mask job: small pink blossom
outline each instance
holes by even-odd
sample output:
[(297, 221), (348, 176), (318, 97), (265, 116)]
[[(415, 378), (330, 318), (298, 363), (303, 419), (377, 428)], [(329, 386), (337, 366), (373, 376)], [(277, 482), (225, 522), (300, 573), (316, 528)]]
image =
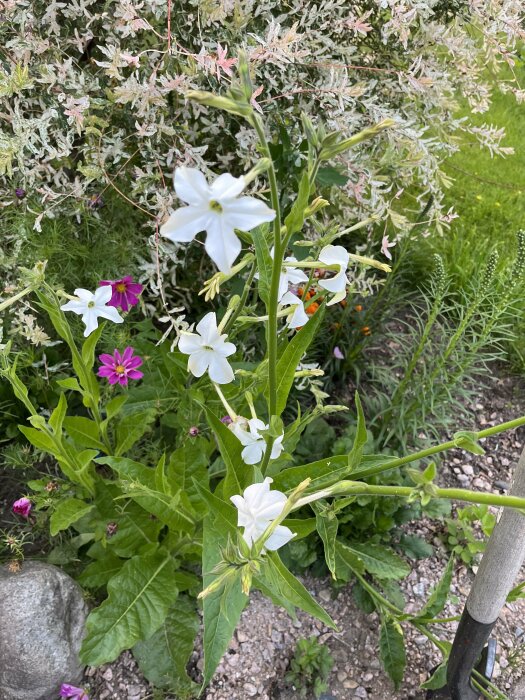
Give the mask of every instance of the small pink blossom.
[(231, 77), (233, 74), (231, 67), (237, 63), (237, 58), (225, 58), (228, 51), (228, 47), (222, 48), (218, 42), (217, 47), (217, 56), (215, 60), (217, 77), (218, 81), (221, 78), (220, 73), (221, 70), (227, 75)]
[(199, 435), (200, 431), (198, 427), (197, 426), (193, 426), (191, 427), (190, 427), (188, 432), (191, 437), (195, 437)]
[(72, 685), (66, 684), (62, 684), (60, 691), (60, 698), (68, 698), (71, 700), (89, 700), (87, 693), (81, 688), (76, 687)]
[(32, 504), (29, 498), (23, 497), (13, 502), (12, 509), (14, 513), (22, 516), (27, 519), (32, 509)]
[(396, 245), (396, 241), (394, 241), (390, 242), (388, 236), (384, 235), (386, 236), (383, 236), (382, 241), (381, 252), (390, 260), (392, 260), (392, 256), (388, 248), (392, 248)]
[(139, 302), (138, 296), (143, 292), (143, 286), (138, 283), (134, 283), (132, 277), (128, 275), (116, 281), (105, 280), (99, 281), (99, 286), (112, 286), (112, 296), (107, 305), (120, 308), (127, 313), (130, 307), (137, 305)]
[(133, 354), (135, 350), (131, 347), (127, 347), (122, 354), (115, 348), (113, 355), (107, 354), (102, 354), (98, 357), (102, 364), (97, 373), (101, 377), (106, 377), (111, 385), (118, 383), (126, 387), (129, 379), (141, 379), (144, 374), (136, 369), (143, 364), (142, 358)]
[(341, 360), (344, 359), (344, 355), (340, 348), (337, 346), (335, 346), (333, 350), (333, 356), (337, 359)]
[(255, 110), (262, 114), (264, 112), (263, 111), (260, 105), (256, 102), (257, 97), (261, 94), (263, 90), (263, 86), (262, 85), (255, 89), (250, 98), (250, 103)]

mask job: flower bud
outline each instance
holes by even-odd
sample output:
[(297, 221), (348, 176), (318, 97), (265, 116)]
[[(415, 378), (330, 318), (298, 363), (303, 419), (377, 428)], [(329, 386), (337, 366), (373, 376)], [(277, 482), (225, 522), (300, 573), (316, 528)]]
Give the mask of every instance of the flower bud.
[(197, 426), (193, 426), (191, 427), (190, 427), (188, 432), (191, 437), (195, 437), (199, 435), (200, 431), (198, 427)]
[(24, 497), (17, 500), (13, 503), (12, 508), (13, 512), (27, 519), (32, 509), (32, 504), (29, 498)]

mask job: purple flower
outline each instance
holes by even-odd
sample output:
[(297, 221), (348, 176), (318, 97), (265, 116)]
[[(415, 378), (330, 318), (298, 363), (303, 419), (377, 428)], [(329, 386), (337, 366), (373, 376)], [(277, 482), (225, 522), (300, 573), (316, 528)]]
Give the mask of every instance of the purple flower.
[(124, 311), (128, 311), (130, 307), (137, 305), (139, 302), (138, 296), (143, 292), (143, 286), (138, 283), (134, 283), (132, 277), (128, 275), (119, 280), (114, 281), (106, 280), (99, 281), (99, 286), (111, 286), (112, 290), (112, 296), (108, 304), (110, 306), (119, 307)]
[(190, 436), (195, 437), (199, 435), (199, 429), (197, 426), (193, 426), (189, 428), (189, 432), (188, 430)]
[(102, 364), (97, 373), (100, 377), (107, 377), (110, 384), (116, 384), (117, 382), (125, 386), (128, 384), (128, 379), (141, 379), (144, 374), (136, 369), (143, 364), (142, 358), (133, 354), (135, 350), (131, 347), (127, 347), (122, 354), (115, 348), (113, 355), (107, 354), (102, 354), (98, 357)]
[(60, 691), (60, 698), (69, 698), (72, 700), (89, 700), (88, 696), (84, 689), (80, 688), (67, 684), (62, 684)]
[(26, 191), (22, 188), (16, 188), (15, 190), (15, 194), (18, 199), (22, 199), (25, 198), (26, 194)]
[(104, 204), (103, 198), (99, 195), (93, 195), (89, 198), (88, 202), (88, 206), (89, 208), (94, 210), (102, 208)]
[(335, 346), (333, 350), (333, 356), (337, 359), (341, 360), (344, 359), (344, 355), (340, 348), (337, 346)]
[(29, 498), (23, 497), (14, 502), (12, 506), (13, 512), (27, 519), (32, 509), (32, 504)]
[(232, 419), (229, 415), (225, 415), (227, 416), (224, 416), (220, 419), (222, 423), (228, 426), (229, 425), (233, 423)]

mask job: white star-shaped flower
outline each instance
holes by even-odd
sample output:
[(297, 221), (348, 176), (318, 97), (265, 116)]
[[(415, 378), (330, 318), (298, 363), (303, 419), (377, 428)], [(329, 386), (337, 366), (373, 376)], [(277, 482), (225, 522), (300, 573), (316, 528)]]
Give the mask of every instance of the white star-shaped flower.
[(174, 174), (174, 185), (177, 196), (188, 205), (174, 211), (160, 229), (160, 234), (175, 242), (191, 242), (199, 232), (206, 231), (205, 249), (222, 273), (229, 274), (231, 267), (241, 250), (241, 243), (233, 229), (249, 231), (265, 222), (271, 222), (275, 217), (275, 211), (269, 208), (264, 202), (250, 196), (238, 197), (246, 187), (245, 177), (236, 178), (227, 173), (219, 175), (210, 186), (201, 172), (194, 168), (178, 167)]
[(346, 272), (350, 256), (348, 252), (341, 246), (326, 245), (320, 252), (318, 260), (328, 265), (338, 265), (339, 269), (333, 278), (319, 280), (318, 285), (335, 295), (327, 304), (327, 306), (332, 305), (345, 299), (347, 281)]
[(230, 342), (225, 342), (226, 334), (221, 335), (218, 330), (215, 312), (208, 312), (196, 326), (197, 333), (181, 332), (178, 347), (181, 352), (189, 355), (188, 362), (188, 369), (195, 377), (201, 377), (207, 370), (212, 381), (218, 384), (226, 384), (234, 381), (234, 372), (226, 358), (236, 352), (236, 346)]
[[(308, 281), (307, 275), (300, 269), (292, 267), (288, 267), (283, 265), (279, 279), (278, 298), (279, 302), (288, 290), (290, 284), (296, 286)], [(298, 261), (295, 257), (290, 256), (290, 257), (285, 258), (284, 262), (293, 263)], [(270, 255), (273, 260), (274, 254), (274, 248), (272, 247)], [(256, 272), (255, 279), (259, 279), (259, 273)]]
[(78, 315), (82, 315), (82, 320), (86, 327), (83, 334), (87, 338), (94, 330), (98, 328), (98, 316), (116, 323), (122, 323), (124, 320), (120, 315), (115, 307), (107, 305), (112, 296), (113, 291), (111, 285), (105, 285), (100, 287), (93, 293), (88, 290), (81, 288), (74, 289), (74, 295), (78, 298), (69, 301), (60, 307), (64, 311), (71, 311)]
[[(270, 491), (270, 485), (273, 481), (270, 477), (266, 477), (264, 482), (251, 485), (245, 489), (243, 495), (233, 495), (230, 499), (238, 510), (238, 527), (244, 527), (243, 539), (250, 546), (262, 535), (271, 522), (280, 516), (287, 500), (286, 495), (278, 491)], [(265, 543), (264, 548), (270, 550), (275, 551), (292, 539), (296, 535), (287, 526), (279, 525)]]
[[(245, 429), (246, 423), (244, 420), (232, 424), (231, 429), (244, 447), (241, 454), (243, 461), (249, 465), (258, 464), (262, 459), (266, 450), (267, 443), (260, 432), (270, 428), (263, 421), (257, 418), (253, 418), (247, 421), (247, 429)], [(282, 442), (285, 435), (280, 435), (273, 443), (271, 454), (271, 459), (277, 459), (283, 450)]]
[(309, 320), (309, 318), (305, 311), (302, 300), (290, 291), (287, 291), (281, 299), (279, 303), (283, 306), (290, 306), (290, 311), (286, 318), (287, 318), (287, 324), (289, 328), (299, 328), (305, 325)]

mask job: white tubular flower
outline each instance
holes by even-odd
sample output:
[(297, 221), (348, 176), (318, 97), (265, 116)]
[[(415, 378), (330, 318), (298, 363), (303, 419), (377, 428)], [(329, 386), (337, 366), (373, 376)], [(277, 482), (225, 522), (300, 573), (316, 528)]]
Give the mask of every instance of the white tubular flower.
[(328, 265), (339, 265), (339, 270), (334, 277), (327, 279), (319, 280), (318, 285), (335, 295), (327, 304), (327, 306), (332, 305), (341, 301), (346, 298), (346, 289), (347, 281), (346, 272), (350, 256), (348, 252), (341, 246), (326, 245), (320, 252), (318, 260)]
[(250, 196), (238, 197), (246, 187), (244, 176), (236, 178), (227, 173), (219, 175), (210, 186), (201, 172), (196, 169), (185, 167), (178, 167), (174, 174), (174, 185), (177, 196), (188, 205), (173, 211), (166, 223), (161, 226), (160, 233), (174, 242), (191, 242), (199, 232), (206, 231), (205, 249), (221, 272), (228, 274), (233, 263), (241, 251), (241, 243), (233, 229), (249, 231), (265, 222), (271, 222), (275, 217), (275, 211), (269, 208), (264, 202)]
[(120, 315), (115, 307), (107, 305), (111, 298), (113, 293), (111, 285), (105, 285), (96, 289), (94, 293), (82, 288), (78, 288), (74, 290), (74, 295), (78, 298), (70, 301), (60, 307), (62, 311), (71, 311), (76, 314), (81, 315), (82, 320), (86, 327), (83, 334), (87, 338), (92, 332), (98, 328), (98, 318), (100, 317), (111, 321), (115, 323), (122, 323), (124, 320)]
[[(243, 539), (250, 547), (264, 532), (271, 522), (280, 516), (287, 500), (286, 495), (278, 491), (270, 491), (270, 485), (273, 481), (270, 477), (266, 477), (264, 482), (251, 485), (245, 489), (243, 495), (234, 495), (230, 499), (238, 510), (238, 527), (244, 527)], [(288, 527), (279, 525), (264, 544), (264, 549), (275, 551), (292, 539), (296, 535)]]
[(225, 342), (226, 334), (220, 335), (218, 330), (215, 312), (208, 312), (196, 326), (197, 333), (181, 332), (178, 347), (181, 352), (189, 355), (188, 364), (188, 369), (195, 377), (201, 377), (207, 370), (212, 381), (218, 384), (226, 384), (234, 381), (234, 372), (226, 358), (235, 353), (236, 347), (232, 342)]
[[(241, 423), (232, 424), (231, 429), (244, 447), (241, 454), (243, 461), (248, 465), (259, 464), (263, 458), (267, 444), (260, 432), (270, 428), (263, 421), (257, 418), (253, 418), (247, 421), (248, 430), (244, 429)], [(282, 444), (284, 435), (280, 435), (274, 442), (272, 446), (271, 459), (275, 459), (279, 457), (284, 448)]]
[[(289, 285), (291, 284), (296, 286), (308, 281), (308, 276), (301, 270), (297, 268), (283, 266), (279, 279), (278, 298), (279, 302), (289, 289)], [(297, 262), (297, 258), (291, 256), (284, 259), (284, 262), (292, 263)], [(273, 260), (274, 254), (274, 248), (272, 247), (270, 255)], [(256, 273), (255, 279), (259, 279), (259, 273)]]
[(284, 306), (290, 306), (290, 312), (287, 317), (287, 324), (289, 328), (299, 328), (305, 325), (310, 320), (304, 309), (304, 306), (302, 300), (290, 291), (287, 291), (281, 299), (279, 303)]

